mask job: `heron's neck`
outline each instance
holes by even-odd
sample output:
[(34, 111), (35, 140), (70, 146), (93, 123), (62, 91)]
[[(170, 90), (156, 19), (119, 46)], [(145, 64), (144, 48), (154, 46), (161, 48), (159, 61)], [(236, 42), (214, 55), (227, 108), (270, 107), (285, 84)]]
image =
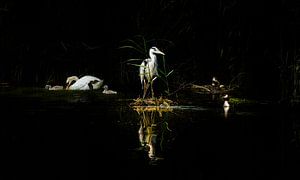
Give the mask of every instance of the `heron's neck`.
[(151, 53), (149, 54), (150, 56), (151, 61), (156, 62), (157, 58), (155, 54)]

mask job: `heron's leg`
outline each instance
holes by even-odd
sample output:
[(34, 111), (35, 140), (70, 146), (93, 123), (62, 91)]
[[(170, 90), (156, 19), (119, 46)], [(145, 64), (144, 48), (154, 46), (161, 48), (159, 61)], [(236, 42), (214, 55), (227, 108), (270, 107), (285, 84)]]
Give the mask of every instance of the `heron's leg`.
[(147, 84), (144, 79), (143, 84), (143, 100), (145, 98), (147, 90)]
[(153, 83), (151, 81), (151, 90), (152, 98), (154, 98), (155, 97), (153, 87)]
[(146, 96), (147, 92), (150, 85), (149, 82), (145, 82), (144, 80), (144, 87), (143, 100)]
[(151, 90), (152, 98), (156, 97), (155, 96), (154, 93), (153, 84), (154, 80), (158, 78), (156, 77), (155, 77), (151, 80), (150, 85), (151, 83)]

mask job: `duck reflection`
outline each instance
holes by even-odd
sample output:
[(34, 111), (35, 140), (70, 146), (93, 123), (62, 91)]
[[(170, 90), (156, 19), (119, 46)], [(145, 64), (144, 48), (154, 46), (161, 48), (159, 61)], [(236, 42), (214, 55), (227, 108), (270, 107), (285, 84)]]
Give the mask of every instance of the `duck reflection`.
[(225, 106), (223, 107), (224, 111), (224, 115), (225, 119), (229, 117), (228, 116), (229, 106)]
[(149, 159), (150, 159), (150, 164), (155, 164), (159, 161), (164, 159), (165, 148), (170, 140), (169, 138), (171, 134), (171, 130), (168, 126), (167, 117), (167, 113), (172, 111), (173, 110), (169, 108), (151, 107), (137, 106), (133, 108), (140, 116), (140, 126), (138, 130), (139, 141), (142, 148), (147, 151)]

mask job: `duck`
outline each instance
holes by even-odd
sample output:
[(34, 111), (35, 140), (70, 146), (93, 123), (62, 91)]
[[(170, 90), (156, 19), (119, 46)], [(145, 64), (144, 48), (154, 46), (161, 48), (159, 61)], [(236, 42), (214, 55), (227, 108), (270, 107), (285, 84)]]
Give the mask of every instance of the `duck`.
[(214, 78), (213, 76), (212, 80), (212, 84), (210, 84), (214, 87), (219, 87), (220, 85), (220, 83), (215, 76)]
[(67, 78), (66, 82), (67, 86), (66, 85), (66, 90), (93, 90), (100, 89), (103, 83), (103, 80), (94, 76), (88, 75), (82, 76), (84, 77), (79, 78), (76, 76), (71, 76)]
[(229, 107), (230, 105), (228, 101), (229, 101), (229, 97), (227, 93), (226, 95), (223, 96), (224, 104), (223, 102), (223, 107)]
[(224, 113), (224, 117), (227, 118), (228, 117), (228, 113), (230, 105), (228, 101), (229, 101), (229, 97), (228, 94), (225, 94), (223, 97), (224, 102), (223, 105)]

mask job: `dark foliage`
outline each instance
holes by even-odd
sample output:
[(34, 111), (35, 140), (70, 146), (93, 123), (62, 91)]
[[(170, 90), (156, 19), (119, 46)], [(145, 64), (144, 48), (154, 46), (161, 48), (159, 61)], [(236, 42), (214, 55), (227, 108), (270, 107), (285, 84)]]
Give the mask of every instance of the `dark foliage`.
[[(158, 46), (165, 51), (168, 64), (174, 71), (174, 76), (171, 80), (175, 85), (186, 82), (194, 82), (205, 83), (210, 81), (212, 76), (216, 76), (224, 83), (236, 83), (241, 87), (245, 94), (254, 97), (289, 99), (295, 89), (295, 69), (299, 54), (299, 3), (287, 1), (274, 1), (270, 2), (225, 0), (211, 1), (182, 0), (174, 1), (155, 0), (133, 1), (109, 1), (105, 3), (93, 1), (54, 1), (50, 0), (36, 1), (12, 1), (2, 0), (0, 4), (0, 50), (1, 54), (0, 81), (18, 85), (33, 86), (43, 86), (48, 82), (55, 84), (63, 84), (67, 76), (89, 74), (98, 76), (118, 89), (128, 91), (133, 88), (136, 93), (138, 88), (137, 76), (137, 70), (128, 68), (127, 77), (121, 76), (121, 72), (124, 68), (122, 62), (131, 54), (118, 49), (121, 41), (141, 34), (146, 40), (152, 40), (150, 44)], [(173, 44), (163, 43), (162, 38)]]

